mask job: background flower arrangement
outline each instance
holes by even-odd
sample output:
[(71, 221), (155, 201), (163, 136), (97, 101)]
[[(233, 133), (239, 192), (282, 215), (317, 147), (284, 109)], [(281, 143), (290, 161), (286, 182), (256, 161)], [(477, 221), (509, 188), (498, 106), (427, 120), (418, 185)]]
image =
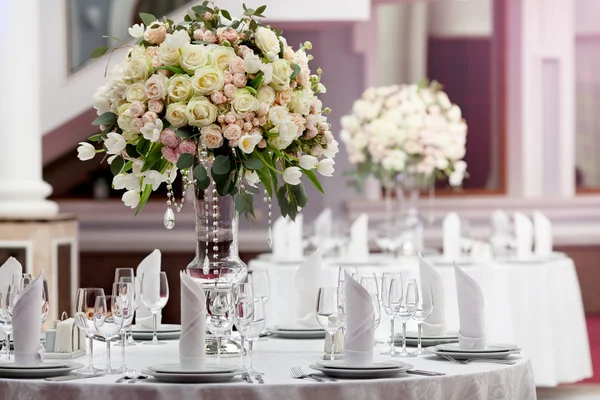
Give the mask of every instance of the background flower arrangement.
[(396, 174), (406, 173), (422, 177), (426, 180), (433, 176), (437, 179), (447, 178), (452, 186), (460, 186), (466, 173), (466, 163), (461, 159), (465, 156), (467, 127), (459, 107), (451, 102), (439, 83), (432, 81), (418, 84), (371, 88), (367, 89), (360, 98), (354, 102), (351, 114), (342, 118), (342, 139), (346, 146), (350, 160), (357, 168), (350, 173), (353, 184), (360, 188), (363, 180), (371, 174), (384, 183), (395, 181)]
[[(261, 182), (270, 197), (276, 195), (282, 214), (293, 219), (308, 200), (301, 176), (305, 176), (322, 192), (315, 170), (323, 176), (331, 176), (338, 147), (325, 116), (331, 111), (323, 106), (316, 94), (326, 92), (320, 81), (322, 70), (312, 75), (309, 66), (311, 44), (307, 41), (295, 52), (277, 29), (261, 25), (265, 5), (252, 10), (244, 5), (244, 15), (235, 21), (228, 12), (206, 1), (202, 5), (192, 7), (182, 22), (177, 24), (165, 18), (160, 20), (149, 14), (139, 14), (145, 24), (135, 25), (128, 31), (137, 41), (130, 49), (126, 58), (108, 72), (106, 84), (98, 89), (94, 96), (94, 104), (99, 116), (92, 124), (100, 126), (101, 132), (88, 139), (102, 146), (81, 142), (78, 151), (80, 160), (91, 160), (97, 152), (106, 152), (114, 175), (113, 188), (126, 190), (122, 198), (125, 205), (140, 211), (150, 196), (163, 182), (172, 183), (180, 169), (186, 181), (195, 183), (199, 189), (207, 189), (212, 180), (220, 196), (233, 195), (238, 212), (253, 214), (253, 195), (258, 193), (257, 184)], [(99, 58), (109, 50), (100, 46), (91, 56)], [(239, 185), (244, 179), (249, 185)]]

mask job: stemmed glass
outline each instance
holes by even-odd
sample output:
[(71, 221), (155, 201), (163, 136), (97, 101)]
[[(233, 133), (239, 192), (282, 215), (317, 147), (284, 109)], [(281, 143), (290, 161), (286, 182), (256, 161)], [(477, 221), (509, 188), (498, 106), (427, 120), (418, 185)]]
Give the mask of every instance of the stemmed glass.
[(128, 278), (133, 279), (135, 278), (135, 273), (133, 268), (116, 268), (114, 282), (118, 283), (119, 282), (124, 278)]
[(77, 290), (76, 303), (76, 308), (75, 321), (78, 328), (84, 332), (88, 339), (88, 345), (89, 357), (88, 366), (78, 372), (86, 374), (93, 374), (102, 370), (93, 367), (93, 340), (96, 332), (96, 328), (94, 324), (94, 311), (97, 298), (104, 296), (104, 290), (101, 288), (82, 288)]
[(389, 298), (390, 290), (390, 286), (393, 280), (397, 280), (400, 286), (403, 287), (402, 280), (402, 273), (384, 273), (382, 277), (382, 290), (381, 295), (383, 308), (386, 314), (390, 316), (390, 347), (389, 351), (384, 352), (380, 354), (389, 355), (393, 357), (397, 357), (398, 353), (395, 348), (395, 313), (390, 306)]
[(48, 284), (47, 280), (44, 279), (42, 289), (42, 303), (41, 320), (41, 324), (42, 326), (46, 322), (49, 311), (49, 303)]
[(411, 353), (417, 356), (421, 355), (425, 353), (422, 348), (421, 341), (422, 343), (422, 324), (427, 318), (433, 310), (434, 305), (434, 301), (432, 291), (430, 285), (426, 285), (421, 288), (420, 295), (417, 296), (417, 307), (415, 312), (412, 318), (417, 322), (418, 332), (418, 343), (417, 350)]
[(14, 305), (17, 292), (15, 285), (10, 285), (7, 287), (7, 291), (6, 296), (0, 295), (1, 301), (2, 302), (0, 310), (0, 324), (3, 328), (5, 333), (6, 351), (9, 360), (10, 358), (10, 336), (12, 332), (12, 318)]
[(380, 323), (381, 317), (381, 312), (379, 296), (379, 291), (377, 279), (375, 274), (361, 277), (359, 282), (369, 294), (371, 296), (374, 314), (374, 329), (377, 329)]
[(149, 342), (144, 342), (144, 344), (153, 345), (161, 345), (167, 343), (158, 341), (157, 333), (158, 325), (158, 313), (167, 303), (169, 296), (169, 290), (167, 277), (164, 271), (158, 274), (150, 273), (142, 274), (140, 278), (140, 292), (143, 304), (151, 311), (153, 318), (153, 339)]
[(123, 319), (123, 324), (120, 332), (121, 334), (122, 357), (121, 366), (119, 371), (123, 372), (127, 371), (125, 356), (126, 336), (129, 329), (132, 323), (135, 308), (134, 303), (134, 288), (132, 283), (114, 283), (112, 289), (112, 293), (115, 299), (113, 302), (113, 313), (114, 313)]
[(389, 301), (389, 305), (402, 324), (402, 348), (397, 357), (412, 357), (413, 355), (409, 353), (406, 348), (406, 324), (414, 315), (417, 309), (418, 297), (415, 280), (411, 279), (406, 287), (405, 291), (400, 280), (393, 279), (390, 286)]
[(207, 313), (207, 328), (217, 339), (217, 362), (220, 363), (221, 353), (221, 339), (229, 333), (233, 325), (235, 312), (234, 305), (233, 291), (231, 286), (205, 286), (205, 290)]
[(264, 375), (264, 373), (256, 371), (254, 368), (253, 359), (253, 344), (259, 337), (265, 326), (265, 308), (263, 298), (254, 298), (253, 303), (253, 312), (252, 321), (244, 327), (241, 332), (248, 340), (249, 344), (249, 354), (250, 364), (248, 369), (248, 373), (255, 376), (258, 375)]
[[(133, 294), (133, 305), (134, 309), (133, 314), (137, 311), (140, 305), (141, 300), (140, 299), (139, 279), (134, 276), (120, 276), (118, 280), (115, 280), (115, 283), (127, 283), (132, 285), (133, 289), (132, 296)], [(128, 346), (135, 346), (137, 343), (133, 338), (132, 332), (133, 328), (133, 324), (131, 323), (125, 328), (126, 334), (126, 339), (125, 344)], [(117, 268), (117, 270), (125, 269), (126, 270), (133, 270), (129, 268)], [(116, 343), (115, 346), (121, 346), (121, 343)]]
[(254, 308), (254, 301), (252, 285), (249, 283), (242, 283), (237, 288), (235, 299), (235, 308), (234, 321), (236, 328), (240, 333), (241, 341), (241, 367), (245, 370), (245, 343), (244, 328), (248, 326), (253, 320)]
[(12, 284), (16, 286), (14, 287), (19, 291), (24, 287), (28, 285), (33, 279), (33, 278), (32, 274), (28, 273), (23, 273), (21, 274), (14, 274), (12, 278)]
[(112, 369), (111, 364), (110, 344), (112, 339), (118, 336), (120, 330), (122, 329), (124, 317), (123, 310), (119, 304), (119, 296), (97, 296), (95, 304), (93, 321), (96, 329), (102, 337), (104, 337), (106, 343), (107, 355), (106, 368), (103, 372), (110, 374), (115, 374), (122, 371), (119, 369)]
[(265, 270), (254, 270), (248, 272), (247, 277), (247, 282), (252, 284), (254, 297), (257, 298), (261, 298), (266, 305), (266, 303), (270, 294), (269, 279), (268, 272)]
[(330, 348), (330, 354), (329, 359), (334, 361), (334, 346), (335, 342), (334, 337), (338, 330), (344, 326), (346, 317), (344, 295), (345, 291), (341, 290), (337, 287), (320, 287), (318, 293), (317, 304), (316, 309), (317, 321), (322, 328), (331, 335)]

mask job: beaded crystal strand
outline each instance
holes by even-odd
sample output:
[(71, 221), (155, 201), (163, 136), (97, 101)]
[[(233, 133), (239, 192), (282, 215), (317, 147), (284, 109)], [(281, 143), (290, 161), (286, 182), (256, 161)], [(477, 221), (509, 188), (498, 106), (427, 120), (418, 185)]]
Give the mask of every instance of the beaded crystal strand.
[[(209, 235), (209, 190), (210, 184), (204, 191), (204, 206), (205, 228), (205, 257), (203, 263), (203, 273), (207, 276), (210, 272), (209, 247), (210, 236)], [(201, 147), (199, 155), (200, 155), (199, 160), (202, 165), (206, 168), (206, 164), (208, 160), (208, 153), (206, 147)]]
[(182, 179), (184, 183), (184, 187), (182, 191), (180, 203), (178, 205), (173, 189), (173, 182), (176, 176), (172, 177), (173, 168), (171, 165), (168, 169), (167, 188), (167, 209), (164, 216), (164, 226), (168, 229), (173, 229), (175, 225), (175, 216), (173, 208), (179, 213), (181, 211), (185, 201), (186, 190), (187, 190), (192, 181), (189, 176), (189, 169), (181, 169)]
[(265, 188), (264, 192), (264, 196), (263, 200), (267, 205), (268, 203), (268, 232), (267, 241), (270, 248), (271, 248), (273, 243), (272, 230), (272, 202), (271, 198), (268, 194), (267, 190)]

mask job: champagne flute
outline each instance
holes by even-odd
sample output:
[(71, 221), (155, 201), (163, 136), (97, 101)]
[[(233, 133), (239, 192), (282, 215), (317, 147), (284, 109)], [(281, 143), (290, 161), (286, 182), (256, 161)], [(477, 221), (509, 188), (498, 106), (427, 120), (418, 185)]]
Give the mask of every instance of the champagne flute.
[(335, 343), (334, 336), (337, 332), (345, 323), (345, 303), (343, 299), (343, 291), (338, 290), (338, 287), (320, 287), (318, 293), (317, 304), (316, 309), (317, 321), (322, 328), (327, 332), (328, 332), (331, 338), (330, 345), (330, 360), (334, 360), (334, 345)]
[(241, 346), (241, 367), (245, 370), (245, 341), (244, 328), (252, 322), (254, 311), (254, 300), (252, 286), (250, 283), (242, 283), (237, 287), (235, 303), (235, 310), (234, 321), (236, 328), (240, 333), (241, 341), (240, 340)]
[(217, 337), (217, 362), (220, 363), (221, 351), (221, 341), (222, 337), (227, 335), (233, 326), (235, 309), (234, 304), (233, 292), (231, 286), (210, 286), (206, 285), (205, 290), (207, 313), (207, 327), (208, 331)]
[(160, 272), (159, 274), (153, 273), (146, 273), (141, 275), (140, 280), (140, 292), (143, 304), (151, 311), (153, 318), (153, 339), (149, 342), (144, 342), (144, 344), (153, 345), (160, 345), (167, 344), (164, 342), (160, 342), (157, 337), (158, 321), (158, 313), (167, 303), (169, 296), (169, 290), (166, 272)]
[(394, 340), (395, 340), (395, 313), (390, 306), (390, 286), (393, 280), (396, 280), (397, 284), (401, 287), (403, 287), (402, 278), (402, 273), (383, 273), (382, 280), (382, 290), (381, 295), (383, 308), (386, 314), (390, 316), (390, 347), (389, 351), (384, 352), (380, 354), (396, 357), (398, 353), (396, 352)]
[(134, 279), (135, 277), (135, 273), (133, 268), (116, 268), (115, 271), (115, 275), (114, 282), (118, 282), (117, 283), (121, 281), (121, 279), (126, 278)]
[(96, 329), (102, 337), (104, 337), (106, 344), (107, 354), (106, 369), (103, 371), (108, 374), (115, 374), (121, 372), (120, 369), (112, 369), (111, 364), (111, 359), (110, 344), (112, 339), (118, 336), (119, 332), (122, 328), (124, 316), (122, 310), (118, 304), (118, 296), (114, 296), (98, 296), (95, 301), (93, 322)]
[(270, 294), (269, 279), (268, 272), (265, 270), (254, 270), (248, 272), (247, 278), (247, 282), (252, 284), (254, 297), (262, 299), (265, 304), (268, 300)]
[(125, 356), (126, 337), (128, 329), (130, 328), (133, 318), (135, 308), (134, 305), (134, 288), (132, 283), (113, 283), (112, 293), (116, 301), (113, 302), (113, 313), (117, 313), (123, 320), (123, 325), (121, 331), (122, 362), (119, 371), (123, 372), (127, 371)]
[(79, 329), (85, 333), (88, 339), (88, 351), (89, 357), (88, 366), (78, 372), (86, 374), (94, 374), (102, 370), (93, 367), (93, 339), (96, 332), (96, 328), (93, 321), (94, 315), (94, 310), (97, 298), (104, 295), (104, 290), (101, 288), (82, 288), (77, 290), (76, 303), (76, 307), (75, 322)]
[(10, 359), (10, 337), (12, 333), (12, 317), (15, 300), (17, 294), (16, 285), (9, 285), (5, 296), (0, 295), (2, 302), (0, 310), (0, 324), (3, 328), (5, 333), (6, 351), (9, 361)]
[(253, 357), (253, 344), (259, 337), (265, 326), (265, 308), (263, 298), (254, 298), (253, 303), (253, 312), (252, 321), (244, 327), (242, 331), (248, 340), (249, 344), (249, 354), (250, 364), (248, 369), (248, 373), (254, 376), (259, 375), (264, 375), (264, 373), (256, 371), (254, 368)]
[(46, 322), (49, 311), (49, 297), (48, 284), (47, 280), (44, 279), (43, 283), (42, 292), (42, 305), (41, 318), (41, 322), (42, 326)]
[(416, 281), (412, 278), (404, 291), (401, 283), (399, 286), (394, 279), (390, 288), (390, 306), (394, 311), (396, 315), (402, 324), (402, 348), (397, 357), (414, 357), (406, 350), (406, 324), (414, 315), (416, 311), (418, 300), (418, 295), (416, 287)]
[[(140, 288), (139, 279), (134, 276), (122, 276), (114, 283), (128, 283), (132, 285), (133, 289), (133, 305), (134, 309), (133, 314), (137, 311), (139, 307), (141, 302), (140, 297)], [(126, 328), (126, 340), (125, 344), (128, 346), (135, 346), (137, 343), (133, 338), (132, 332), (133, 328), (133, 324), (131, 322)], [(116, 343), (115, 346), (119, 346), (122, 344)]]
[(422, 348), (422, 324), (429, 316), (433, 310), (434, 304), (433, 294), (430, 285), (426, 285), (422, 287), (418, 297), (417, 307), (413, 319), (417, 322), (418, 332), (418, 343), (417, 350), (411, 354), (418, 356), (425, 353)]

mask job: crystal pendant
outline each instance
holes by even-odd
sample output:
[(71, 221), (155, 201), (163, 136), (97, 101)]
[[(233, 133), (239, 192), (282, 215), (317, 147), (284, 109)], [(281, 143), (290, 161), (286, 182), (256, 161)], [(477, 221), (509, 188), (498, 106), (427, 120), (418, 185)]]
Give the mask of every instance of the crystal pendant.
[(203, 265), (203, 273), (206, 275), (208, 275), (210, 271), (210, 262), (207, 254), (205, 257)]
[(270, 248), (271, 248), (273, 243), (272, 230), (271, 226), (269, 226), (268, 230), (268, 234), (267, 241)]
[(165, 228), (169, 229), (173, 229), (175, 225), (175, 216), (173, 211), (171, 207), (168, 207), (165, 213), (164, 218), (164, 224)]

